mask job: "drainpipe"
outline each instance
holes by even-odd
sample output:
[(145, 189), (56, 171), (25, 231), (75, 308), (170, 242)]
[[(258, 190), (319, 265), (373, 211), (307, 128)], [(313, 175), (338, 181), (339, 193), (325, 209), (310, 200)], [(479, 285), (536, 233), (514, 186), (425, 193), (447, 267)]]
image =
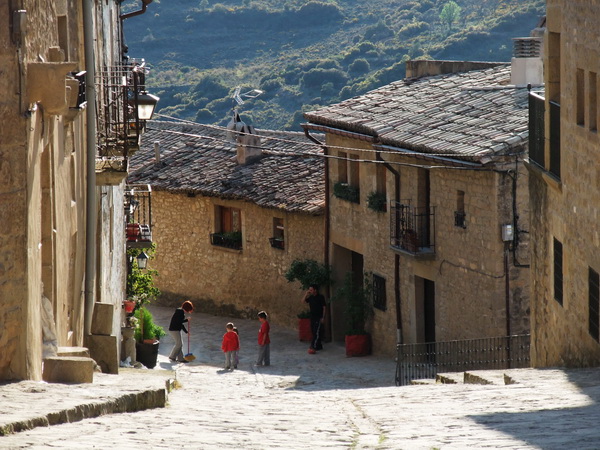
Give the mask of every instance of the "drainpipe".
[(154, 0), (141, 0), (142, 2), (142, 9), (128, 13), (120, 15), (120, 20), (122, 21), (128, 18), (140, 15), (146, 12), (147, 6)]
[(119, 16), (120, 22), (120, 31), (121, 39), (122, 53), (127, 53), (127, 48), (125, 45), (123, 26), (123, 21), (129, 18), (143, 14), (146, 12), (147, 6), (154, 0), (142, 0), (142, 8), (139, 10), (133, 11), (129, 13), (123, 14)]
[(91, 326), (94, 303), (94, 299), (96, 267), (96, 222), (97, 218), (96, 207), (96, 177), (95, 170), (96, 148), (96, 102), (95, 79), (94, 35), (93, 16), (93, 0), (83, 0), (84, 37), (85, 62), (86, 70), (86, 94), (87, 106), (86, 110), (87, 126), (86, 144), (87, 148), (87, 179), (86, 202), (86, 248), (84, 322), (84, 336), (91, 334)]
[[(395, 252), (394, 271), (394, 287), (396, 311), (397, 333), (397, 344), (403, 344), (402, 327), (401, 298), (400, 281), (400, 255)], [(376, 160), (383, 162), (384, 167), (392, 173), (394, 177), (394, 196), (395, 202), (400, 202), (400, 173), (381, 157), (381, 153), (376, 151)]]
[[(303, 126), (305, 135), (309, 140), (320, 146), (323, 150), (325, 156), (324, 161), (325, 189), (325, 214), (324, 237), (324, 264), (329, 268), (329, 245), (330, 223), (329, 200), (329, 165), (328, 150), (325, 144), (324, 144), (310, 134), (308, 128), (304, 127)], [(330, 299), (330, 287), (329, 284), (326, 288), (326, 294)]]

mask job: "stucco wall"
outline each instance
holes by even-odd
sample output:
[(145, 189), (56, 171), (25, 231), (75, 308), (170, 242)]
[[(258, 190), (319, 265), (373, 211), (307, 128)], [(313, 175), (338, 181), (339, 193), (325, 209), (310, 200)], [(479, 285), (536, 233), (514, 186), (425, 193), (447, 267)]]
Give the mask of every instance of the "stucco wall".
[[(177, 307), (185, 300), (193, 301), (198, 311), (253, 318), (259, 310), (267, 310), (273, 323), (293, 327), (297, 325), (297, 313), (304, 309), (300, 301), (302, 292), (298, 283), (288, 283), (284, 275), (293, 260), (308, 258), (323, 261), (323, 217), (285, 213), (281, 211), (261, 208), (251, 203), (198, 196), (189, 197), (185, 194), (176, 194), (154, 190), (152, 200), (153, 228), (153, 238), (157, 245), (156, 259), (150, 261), (150, 266), (160, 273), (155, 283), (163, 293), (158, 303)], [(243, 250), (233, 250), (211, 245), (209, 234), (214, 232), (215, 205), (240, 208), (242, 216)], [(272, 237), (273, 217), (283, 218), (285, 230), (285, 250), (271, 248), (268, 238)]]
[[(589, 81), (590, 73), (597, 74), (600, 51), (595, 44), (598, 38), (598, 29), (588, 18), (600, 16), (600, 5), (592, 0), (574, 2), (550, 0), (548, 4), (548, 32), (560, 33), (561, 173), (561, 181), (556, 181), (534, 168), (531, 175), (533, 260), (532, 271), (532, 293), (534, 300), (532, 326), (532, 361), (535, 366), (588, 366), (600, 364), (600, 344), (592, 338), (588, 330), (589, 310), (588, 268), (600, 272), (600, 244), (598, 220), (598, 207), (600, 200), (598, 177), (600, 139), (596, 131), (590, 131), (589, 104), (590, 100)], [(554, 297), (553, 241), (554, 237), (563, 244), (563, 305), (559, 304)], [(582, 125), (576, 124), (577, 96), (576, 75), (578, 68), (586, 73), (583, 92), (584, 121)]]

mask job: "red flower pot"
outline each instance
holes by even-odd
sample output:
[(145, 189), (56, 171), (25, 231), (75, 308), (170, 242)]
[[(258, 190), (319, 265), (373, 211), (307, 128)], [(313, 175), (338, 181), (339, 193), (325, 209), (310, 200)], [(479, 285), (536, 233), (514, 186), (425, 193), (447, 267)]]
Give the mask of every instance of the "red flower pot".
[(310, 323), (310, 318), (298, 318), (298, 323), (299, 341), (309, 342), (313, 341), (312, 340), (312, 335)]
[(371, 355), (371, 338), (369, 334), (365, 334), (363, 335), (346, 335), (345, 337), (346, 357), (362, 356)]

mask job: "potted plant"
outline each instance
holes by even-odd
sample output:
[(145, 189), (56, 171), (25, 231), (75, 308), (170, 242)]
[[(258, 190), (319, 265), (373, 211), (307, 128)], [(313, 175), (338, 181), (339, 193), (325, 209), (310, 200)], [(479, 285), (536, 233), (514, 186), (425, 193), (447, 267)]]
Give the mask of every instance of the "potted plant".
[(154, 322), (152, 314), (147, 308), (142, 306), (141, 308), (137, 309), (134, 315), (138, 320), (134, 335), (136, 342), (136, 359), (150, 370), (156, 366), (159, 346), (159, 339), (167, 334), (163, 328)]
[(310, 315), (309, 311), (303, 311), (297, 315), (298, 319), (298, 330), (299, 340), (305, 342), (312, 342), (312, 334), (310, 322)]
[(367, 321), (373, 316), (373, 309), (371, 299), (372, 288), (370, 278), (365, 274), (363, 282), (357, 282), (356, 278), (353, 272), (348, 272), (345, 276), (343, 284), (337, 289), (332, 301), (344, 301), (345, 336), (346, 356), (363, 356), (371, 354), (371, 340), (370, 335), (366, 330)]
[[(134, 333), (134, 337), (136, 342), (136, 359), (147, 367), (152, 369), (156, 364), (159, 345), (159, 339), (166, 334), (163, 328), (154, 323), (152, 314), (145, 306), (160, 294), (160, 290), (154, 286), (154, 277), (158, 275), (158, 271), (151, 269), (142, 270), (138, 267), (137, 258), (142, 249), (132, 248), (127, 250), (129, 261), (126, 290), (127, 298), (135, 302), (134, 312), (133, 315), (137, 320)], [(151, 248), (146, 250), (149, 259), (153, 259), (155, 255), (155, 245), (153, 244)]]
[[(321, 286), (329, 285), (331, 282), (331, 268), (323, 264), (311, 259), (306, 259), (302, 260), (294, 260), (287, 271), (285, 275), (288, 282), (300, 281), (302, 291), (307, 289), (314, 284)], [(308, 342), (312, 341), (312, 333), (310, 327), (310, 313), (306, 311), (298, 313), (298, 322), (299, 340)]]
[(386, 212), (386, 208), (387, 204), (386, 194), (374, 191), (369, 194), (367, 198), (367, 204), (368, 208), (374, 211), (379, 212)]

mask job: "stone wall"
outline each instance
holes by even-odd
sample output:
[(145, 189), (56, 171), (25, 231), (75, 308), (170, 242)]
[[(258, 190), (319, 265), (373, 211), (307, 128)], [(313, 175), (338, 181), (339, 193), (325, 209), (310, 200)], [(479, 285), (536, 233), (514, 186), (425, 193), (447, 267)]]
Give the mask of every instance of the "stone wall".
[[(505, 254), (506, 245), (501, 238), (502, 225), (512, 223), (513, 206), (521, 218), (521, 229), (528, 230), (527, 172), (520, 164), (516, 187), (516, 201), (513, 205), (513, 178), (509, 174), (492, 171), (455, 170), (451, 168), (430, 170), (430, 205), (435, 207), (435, 256), (430, 259), (418, 259), (405, 253), (397, 252), (390, 247), (390, 212), (375, 212), (366, 207), (366, 198), (375, 186), (376, 163), (360, 163), (360, 204), (352, 203), (330, 195), (332, 263), (338, 276), (350, 267), (350, 251), (363, 255), (363, 272), (372, 272), (386, 279), (387, 309), (376, 310), (371, 326), (374, 352), (393, 355), (395, 351), (397, 329), (395, 283), (399, 276), (402, 338), (404, 343), (420, 342), (423, 338), (422, 302), (416, 277), (433, 281), (435, 285), (435, 332), (437, 341), (500, 336), (507, 334), (506, 307), (508, 293), (512, 334), (529, 332), (529, 268), (515, 266), (512, 249)], [(397, 197), (414, 205), (419, 204), (418, 167), (405, 164), (422, 165), (423, 161), (388, 153), (382, 155), (400, 175), (400, 191)], [(327, 135), (327, 145), (357, 149), (344, 151), (348, 154), (358, 155), (360, 160), (375, 160), (375, 154), (366, 143), (335, 135)], [(466, 217), (466, 228), (454, 226), (458, 191), (463, 191)], [(386, 172), (386, 190), (388, 202), (396, 197), (393, 172)], [(339, 165), (335, 161), (330, 164), (329, 182), (331, 192), (339, 177)], [(516, 252), (521, 257), (520, 264), (528, 263), (525, 238)], [(343, 307), (333, 307), (332, 313), (333, 324), (343, 320)], [(399, 257), (399, 273), (395, 272), (395, 258)], [(508, 262), (508, 274), (504, 263)]]
[[(81, 19), (81, 4), (72, 0), (56, 0), (44, 2), (25, 0), (16, 8), (0, 8), (0, 75), (0, 222), (0, 299), (0, 380), (21, 379), (42, 379), (42, 335), (41, 302), (43, 294), (52, 303), (53, 321), (59, 346), (83, 345), (84, 336), (84, 300), (86, 213), (86, 124), (85, 111), (68, 110), (67, 73), (86, 69), (83, 59), (83, 25)], [(111, 299), (117, 309), (123, 297), (124, 240), (122, 187), (98, 192), (98, 210), (105, 210), (107, 203), (116, 209), (99, 217), (98, 238), (99, 257), (97, 261), (103, 276), (98, 276), (98, 294)], [(98, 1), (95, 5), (96, 26), (113, 29), (113, 36), (118, 36), (118, 4)], [(110, 39), (110, 43), (96, 50), (97, 66), (113, 66), (120, 50), (118, 39)], [(26, 33), (14, 36), (12, 18), (14, 9), (26, 10)], [(119, 323), (115, 322), (115, 330), (120, 330)]]
[[(561, 36), (559, 40), (549, 40), (549, 45), (560, 43), (560, 49), (552, 48), (545, 54), (552, 55), (560, 54), (560, 81), (552, 80), (553, 89), (560, 94), (561, 120), (561, 180), (556, 180), (543, 171), (531, 167), (532, 237), (532, 295), (534, 299), (532, 311), (532, 361), (535, 366), (594, 366), (600, 364), (600, 344), (589, 334), (589, 268), (600, 272), (600, 240), (598, 230), (598, 206), (600, 202), (600, 191), (598, 187), (599, 148), (600, 142), (596, 129), (597, 123), (590, 114), (597, 89), (590, 90), (590, 85), (597, 76), (600, 51), (597, 46), (598, 29), (588, 18), (600, 16), (600, 5), (593, 0), (572, 2), (564, 0), (549, 0), (547, 8), (547, 20), (548, 32)], [(553, 239), (560, 241), (563, 246), (563, 304), (555, 300)], [(577, 71), (584, 73), (583, 82), (579, 87), (580, 95), (578, 100)], [(580, 123), (577, 123), (578, 109), (583, 112)]]
[[(152, 200), (153, 222), (153, 238), (157, 245), (156, 258), (150, 261), (150, 266), (160, 272), (155, 283), (163, 293), (157, 301), (160, 305), (179, 306), (186, 300), (191, 300), (198, 311), (241, 318), (254, 318), (259, 310), (266, 310), (273, 323), (291, 327), (297, 327), (297, 314), (305, 309), (300, 300), (302, 294), (299, 283), (288, 283), (284, 275), (294, 259), (312, 259), (323, 262), (323, 216), (310, 216), (259, 207), (252, 203), (199, 196), (190, 196), (162, 191), (154, 191)], [(215, 232), (215, 205), (240, 208), (242, 217), (243, 250), (233, 250), (212, 245), (209, 234)], [(272, 248), (268, 240), (273, 234), (273, 217), (283, 218), (285, 230), (285, 250)]]

